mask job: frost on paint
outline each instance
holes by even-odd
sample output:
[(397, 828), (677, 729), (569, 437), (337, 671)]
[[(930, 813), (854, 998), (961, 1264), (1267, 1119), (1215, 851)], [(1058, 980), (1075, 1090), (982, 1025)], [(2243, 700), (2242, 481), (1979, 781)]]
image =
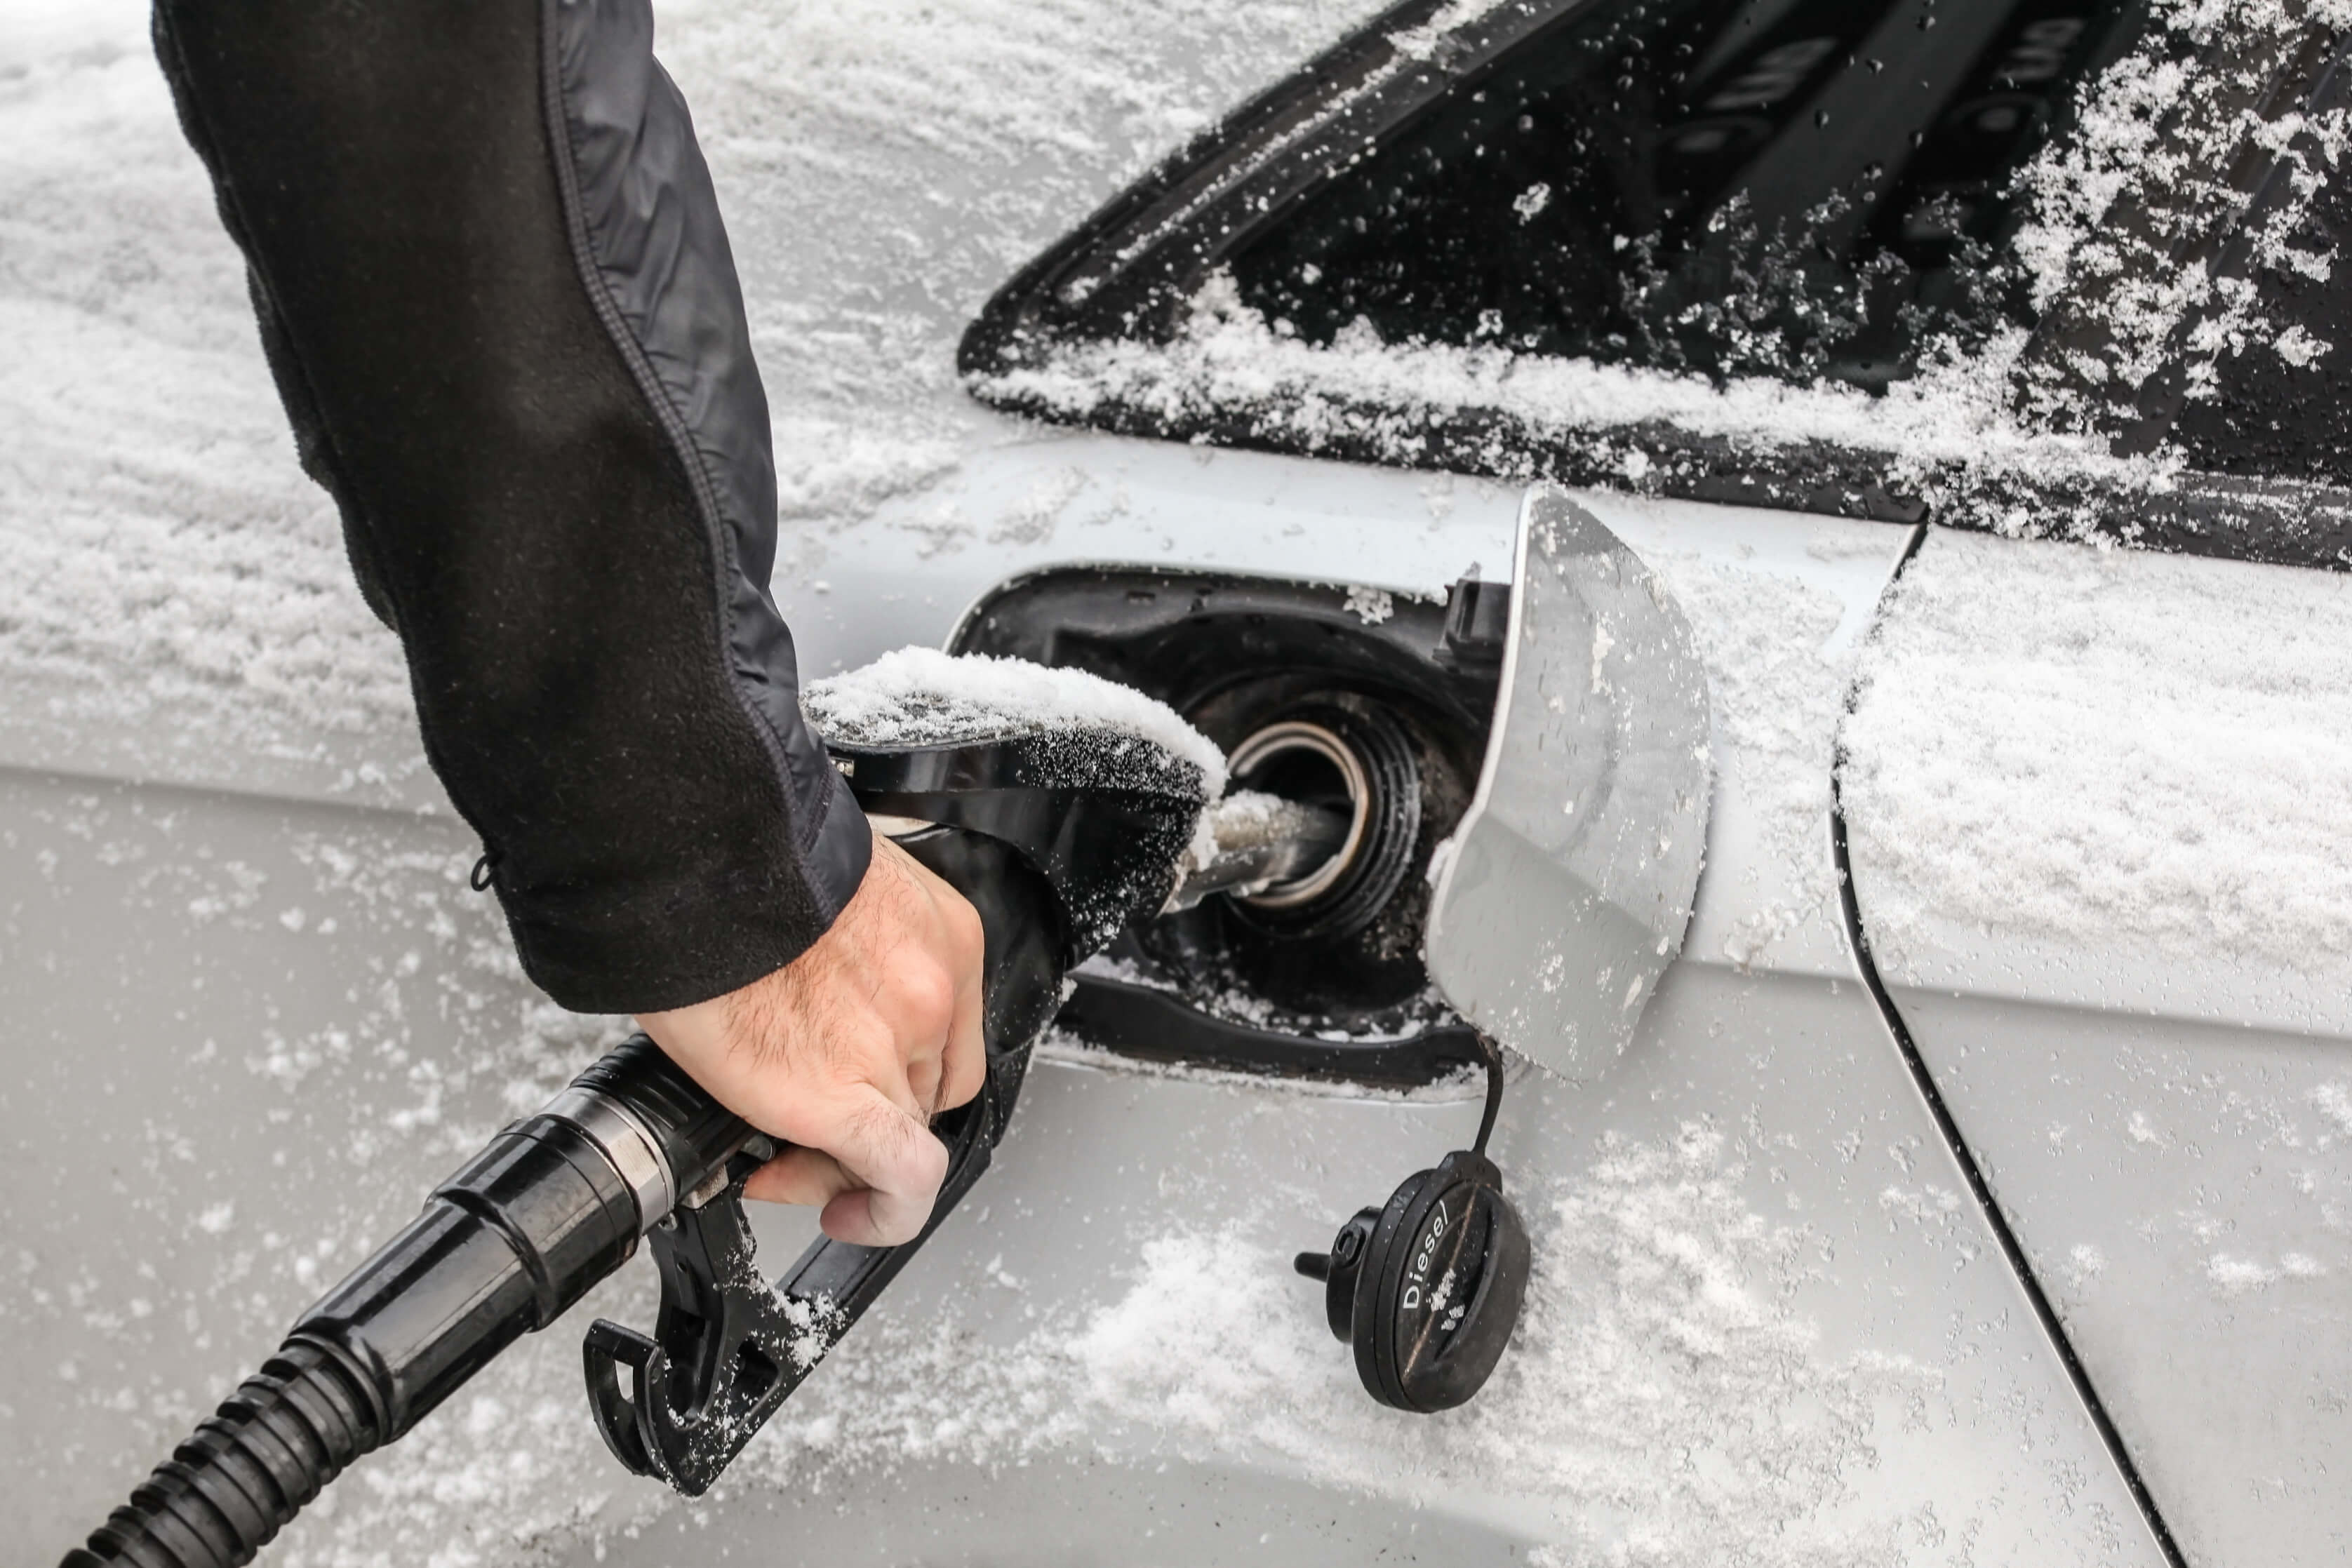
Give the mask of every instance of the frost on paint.
[[(1758, 964), (1808, 921), (1835, 916), (1838, 892), (1833, 867), (1822, 849), (1822, 824), (1831, 811), (1831, 777), (1838, 724), (1855, 662), (1853, 649), (1832, 647), (1843, 608), (1832, 596), (1805, 582), (1696, 552), (1653, 549), (1648, 558), (1689, 620), (1706, 664), (1725, 768), (1737, 778), (1773, 859), (1787, 875), (1780, 897), (1758, 898), (1726, 936), (1721, 956), (1742, 967)], [(1851, 541), (1827, 534), (1834, 548)]]
[(2126, 945), (2175, 960), (2191, 957), (2294, 972), (2336, 974), (2352, 944), (2352, 582), (2339, 574), (1937, 535), (1894, 589), (1843, 741), (1843, 799), (1874, 946), (1892, 974), (1913, 978), (1910, 956), (1947, 951), (1950, 933), (1987, 929), (2111, 956)]
[[(0, 693), (70, 726), (107, 720), (155, 730), (174, 720), (260, 749), (404, 725), (410, 712), (406, 676), (392, 638), (360, 602), (325, 495), (302, 476), (257, 341), (243, 269), (221, 228), (202, 172), (180, 134), (146, 39), (143, 6), (14, 6), (0, 23), (0, 233), (1, 423), (6, 430), (0, 497)], [(0, 728), (24, 711), (0, 707)]]
[[(421, 762), (400, 650), (359, 599), (327, 496), (303, 476), (257, 339), (242, 267), (174, 115), (138, 0), (28, 0), (0, 11), (0, 420), (9, 434), (0, 473), (0, 737), (27, 711), (81, 732), (106, 724), (131, 729), (150, 766), (167, 726), (188, 727), (194, 746), (267, 757), (364, 754)], [(778, 0), (715, 6), (683, 0), (659, 7), (659, 55), (687, 92), (722, 203), (774, 418), (782, 515), (778, 582), (823, 577), (828, 538), (982, 445), (1025, 436), (971, 405), (956, 382), (953, 346), (974, 310), (1020, 263), (1229, 105), (1374, 13), (1378, 0), (1220, 0), (1203, 9), (1128, 0), (874, 0), (818, 7)]]
[[(1384, 1174), (1436, 1132), (1383, 1119), (1372, 1147), (1330, 1089), (1218, 1091), (1179, 1104), (1160, 1146), (1118, 1105), (1194, 1087), (1138, 1072), (1057, 1097), (1054, 1064), (1030, 1088), (998, 1168), (878, 1309), (848, 1333), (703, 1503), (622, 1472), (597, 1437), (582, 1396), (579, 1333), (593, 1317), (652, 1321), (651, 1264), (642, 1256), (548, 1331), (526, 1336), (409, 1435), (352, 1469), (271, 1550), (287, 1568), (684, 1561), (646, 1530), (788, 1542), (796, 1508), (866, 1519), (946, 1505), (945, 1529), (1003, 1499), (961, 1479), (1061, 1466), (1092, 1505), (1192, 1466), (1208, 1503), (1255, 1472), (1287, 1509), (1372, 1492), (1405, 1510), (1496, 1490), (1518, 1498), (1566, 1563), (1858, 1568), (1924, 1552), (1913, 1521), (1875, 1506), (1880, 1444), (1906, 1423), (1968, 1424), (1938, 1367), (1854, 1353), (1798, 1302), (1818, 1289), (1834, 1228), (1770, 1198), (1757, 1175), (1770, 1155), (1748, 1130), (1693, 1120), (1639, 1135), (1593, 1133), (1514, 1176), (1538, 1260), (1522, 1331), (1493, 1383), (1473, 1406), (1423, 1421), (1371, 1405), (1286, 1260), (1332, 1212), (1304, 1200), (1334, 1158), (1365, 1156)], [(291, 970), (335, 943), (378, 960), (290, 1013), (264, 1049), (304, 1073), (297, 1084), (228, 1035), (173, 1073), (162, 1131), (192, 1150), (131, 1174), (155, 1189), (135, 1204), (89, 1182), (91, 1209), (150, 1241), (0, 1280), (0, 1307), (18, 1327), (72, 1321), (79, 1381), (56, 1395), (44, 1367), (7, 1396), (21, 1411), (60, 1398), (89, 1419), (85, 1448), (26, 1441), (34, 1487), (71, 1487), (97, 1472), (110, 1494), (198, 1418), (318, 1291), (412, 1217), (417, 1196), (510, 1117), (536, 1108), (628, 1026), (561, 1014), (522, 981), (493, 905), (464, 883), (476, 847), (454, 823), (386, 819), (287, 830), (257, 810), (257, 848), (217, 837), (222, 801), (143, 806), (76, 796), (59, 803), (68, 886), (117, 864), (168, 928), (192, 898), (210, 897)], [(1152, 1166), (1125, 1206), (1068, 1173)], [(282, 1145), (297, 1156), (285, 1173), (230, 1182), (236, 1162)], [(1941, 1225), (1949, 1199), (1904, 1196), (1889, 1222)], [(1466, 1131), (1475, 1081), (1393, 1098), (1455, 1107)], [(175, 1301), (138, 1270), (179, 1253), (183, 1290)], [(260, 975), (261, 1002), (295, 1001), (301, 988)], [(1235, 1181), (1234, 1146), (1269, 1179)], [(113, 1303), (129, 1321), (109, 1327), (81, 1315)], [(2314, 1100), (2333, 1125), (2352, 1094)], [(276, 917), (297, 904), (310, 916), (297, 933)], [(1955, 1363), (1980, 1351), (1955, 1328)]]
[(1130, 1275), (1110, 1297), (1076, 1312), (1046, 1309), (1030, 1333), (991, 1345), (982, 1324), (940, 1318), (869, 1320), (740, 1462), (746, 1484), (798, 1490), (882, 1464), (1028, 1464), (1059, 1452), (1114, 1460), (1267, 1466), (1339, 1490), (1370, 1488), (1423, 1500), (1497, 1487), (1544, 1500), (1565, 1559), (1652, 1566), (1724, 1562), (1822, 1568), (1900, 1560), (1904, 1526), (1832, 1522), (1870, 1484), (1872, 1431), (1885, 1410), (1940, 1418), (1940, 1377), (1930, 1369), (1886, 1358), (1822, 1356), (1814, 1326), (1787, 1306), (1782, 1292), (1809, 1268), (1804, 1238), (1748, 1207), (1724, 1134), (1698, 1123), (1661, 1143), (1611, 1138), (1587, 1173), (1529, 1210), (1538, 1260), (1521, 1327), (1494, 1381), (1470, 1406), (1408, 1422), (1370, 1404), (1274, 1240), (1247, 1224), (1132, 1237)]
[[(1286, 1203), (1200, 1224), (1124, 1225), (1087, 1240), (1107, 1276), (1080, 1300), (1028, 1291), (998, 1263), (967, 1270), (936, 1309), (877, 1311), (843, 1339), (699, 1506), (620, 1471), (598, 1438), (579, 1392), (578, 1332), (593, 1315), (644, 1322), (652, 1311), (651, 1269), (634, 1265), (547, 1332), (525, 1337), (399, 1443), (368, 1458), (290, 1528), (276, 1551), (288, 1568), (378, 1568), (391, 1542), (422, 1561), (482, 1564), (656, 1558), (631, 1540), (664, 1518), (717, 1503), (721, 1519), (779, 1520), (762, 1502), (876, 1511), (932, 1497), (937, 1477), (1069, 1462), (1093, 1494), (1194, 1464), (1225, 1479), (1240, 1465), (1288, 1478), (1300, 1497), (1370, 1494), (1416, 1505), (1498, 1489), (1535, 1501), (1525, 1520), (1569, 1562), (1653, 1568), (1732, 1562), (1769, 1568), (1866, 1568), (1919, 1551), (1918, 1522), (1868, 1508), (1885, 1423), (1957, 1420), (1938, 1370), (1899, 1359), (1830, 1353), (1791, 1298), (1818, 1270), (1819, 1234), (1752, 1206), (1738, 1138), (1702, 1121), (1652, 1139), (1606, 1135), (1580, 1174), (1524, 1196), (1538, 1260), (1521, 1329), (1492, 1383), (1473, 1405), (1432, 1417), (1405, 1417), (1370, 1404), (1287, 1260), (1300, 1217)], [(239, 1331), (241, 1345), (279, 1327), (273, 1301)]]

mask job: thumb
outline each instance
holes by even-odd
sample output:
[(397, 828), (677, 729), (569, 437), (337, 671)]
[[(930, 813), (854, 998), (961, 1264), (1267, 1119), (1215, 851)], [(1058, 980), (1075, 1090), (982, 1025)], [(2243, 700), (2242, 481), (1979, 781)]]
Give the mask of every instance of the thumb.
[(915, 1239), (928, 1221), (947, 1173), (949, 1151), (925, 1123), (868, 1084), (851, 1091), (829, 1119), (835, 1134), (824, 1148), (858, 1186), (832, 1197), (821, 1213), (821, 1226), (835, 1239), (867, 1246), (894, 1246)]

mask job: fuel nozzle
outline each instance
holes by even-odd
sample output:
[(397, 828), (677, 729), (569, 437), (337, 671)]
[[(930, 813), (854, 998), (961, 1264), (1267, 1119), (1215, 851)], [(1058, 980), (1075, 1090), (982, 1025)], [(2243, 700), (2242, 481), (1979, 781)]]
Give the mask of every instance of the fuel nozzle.
[(1166, 913), (1186, 908), (1221, 893), (1247, 925), (1285, 939), (1345, 937), (1374, 921), (1410, 878), (1420, 832), (1423, 782), (1417, 751), (1395, 717), (1376, 705), (1331, 697), (1300, 704), (1244, 737), (1227, 760), (1232, 789), (1206, 813)]
[[(592, 1406), (602, 1433), (623, 1463), (692, 1496), (704, 1491), (931, 1232), (897, 1249), (819, 1241), (772, 1283), (755, 1268), (740, 1190), (770, 1145), (639, 1036), (592, 1066), (541, 1111), (508, 1128), (432, 1193), (421, 1216), (302, 1315), (275, 1354), (66, 1560), (70, 1568), (238, 1568), (356, 1458), (398, 1437), (521, 1334), (545, 1327), (647, 1241), (662, 1278), (662, 1304), (651, 1334), (600, 1321), (583, 1347)], [(988, 1061), (980, 1094), (933, 1123), (950, 1163), (929, 1227), (936, 1227), (987, 1167), (1022, 1084), (1029, 1045), (1060, 1002), (1064, 975), (1139, 912), (1163, 901), (1220, 771), (1213, 746), (1150, 699), (1076, 673), (908, 650), (806, 693), (809, 712), (864, 810), (900, 819), (907, 851), (973, 903), (985, 933), (982, 1030)]]
[(1164, 912), (1189, 908), (1220, 892), (1239, 897), (1284, 896), (1314, 883), (1342, 854), (1349, 837), (1350, 819), (1344, 810), (1247, 789), (1234, 791), (1209, 808), (1184, 864), (1184, 873)]
[(712, 1101), (641, 1035), (595, 1062), (538, 1113), (508, 1127), (433, 1191), (419, 1217), (301, 1315), (276, 1354), (247, 1379), (66, 1563), (71, 1568), (121, 1562), (153, 1568), (232, 1568), (247, 1561), (352, 1460), (400, 1437), (521, 1334), (545, 1326), (627, 1259), (678, 1197), (721, 1167), (756, 1135), (749, 1125)]

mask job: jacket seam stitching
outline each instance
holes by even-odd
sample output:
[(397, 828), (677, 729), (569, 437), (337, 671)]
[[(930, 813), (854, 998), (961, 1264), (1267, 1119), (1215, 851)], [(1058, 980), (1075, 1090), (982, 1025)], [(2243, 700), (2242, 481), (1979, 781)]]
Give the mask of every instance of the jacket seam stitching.
[[(542, 0), (541, 33), (542, 109), (569, 247), (592, 308), (686, 471), (693, 501), (713, 556), (715, 597), (721, 634), (717, 653), (721, 678), (768, 753), (790, 820), (795, 801), (785, 747), (766, 716), (737, 684), (733, 655), (735, 618), (731, 603), (731, 582), (740, 570), (730, 528), (720, 511), (703, 456), (688, 428), (614, 301), (588, 235), (571, 136), (557, 16), (558, 0)], [(795, 849), (806, 858), (829, 821), (833, 791), (827, 790), (806, 833), (795, 833)], [(815, 885), (804, 865), (795, 868), (814, 893)]]

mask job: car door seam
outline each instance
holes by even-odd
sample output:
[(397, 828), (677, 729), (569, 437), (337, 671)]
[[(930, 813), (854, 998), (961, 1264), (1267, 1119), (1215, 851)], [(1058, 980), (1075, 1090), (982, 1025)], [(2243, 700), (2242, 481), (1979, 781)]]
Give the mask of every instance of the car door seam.
[[(1874, 962), (1863, 925), (1851, 858), (1843, 789), (1846, 754), (1842, 738), (1832, 752), (1831, 814), (1832, 845), (1844, 935), (1858, 973), (1917, 1091), (1987, 1224), (2168, 1567), (2189, 1568), (2188, 1562), (2089, 1375), (1948, 1107)], [(1892, 568), (1877, 602), (1881, 610), (1926, 541), (1930, 525), (1918, 524)], [(1852, 714), (1861, 691), (1862, 660), (1857, 660), (1856, 674), (1845, 697), (1844, 713)], [(1876, 630), (1864, 632), (1864, 648)]]

